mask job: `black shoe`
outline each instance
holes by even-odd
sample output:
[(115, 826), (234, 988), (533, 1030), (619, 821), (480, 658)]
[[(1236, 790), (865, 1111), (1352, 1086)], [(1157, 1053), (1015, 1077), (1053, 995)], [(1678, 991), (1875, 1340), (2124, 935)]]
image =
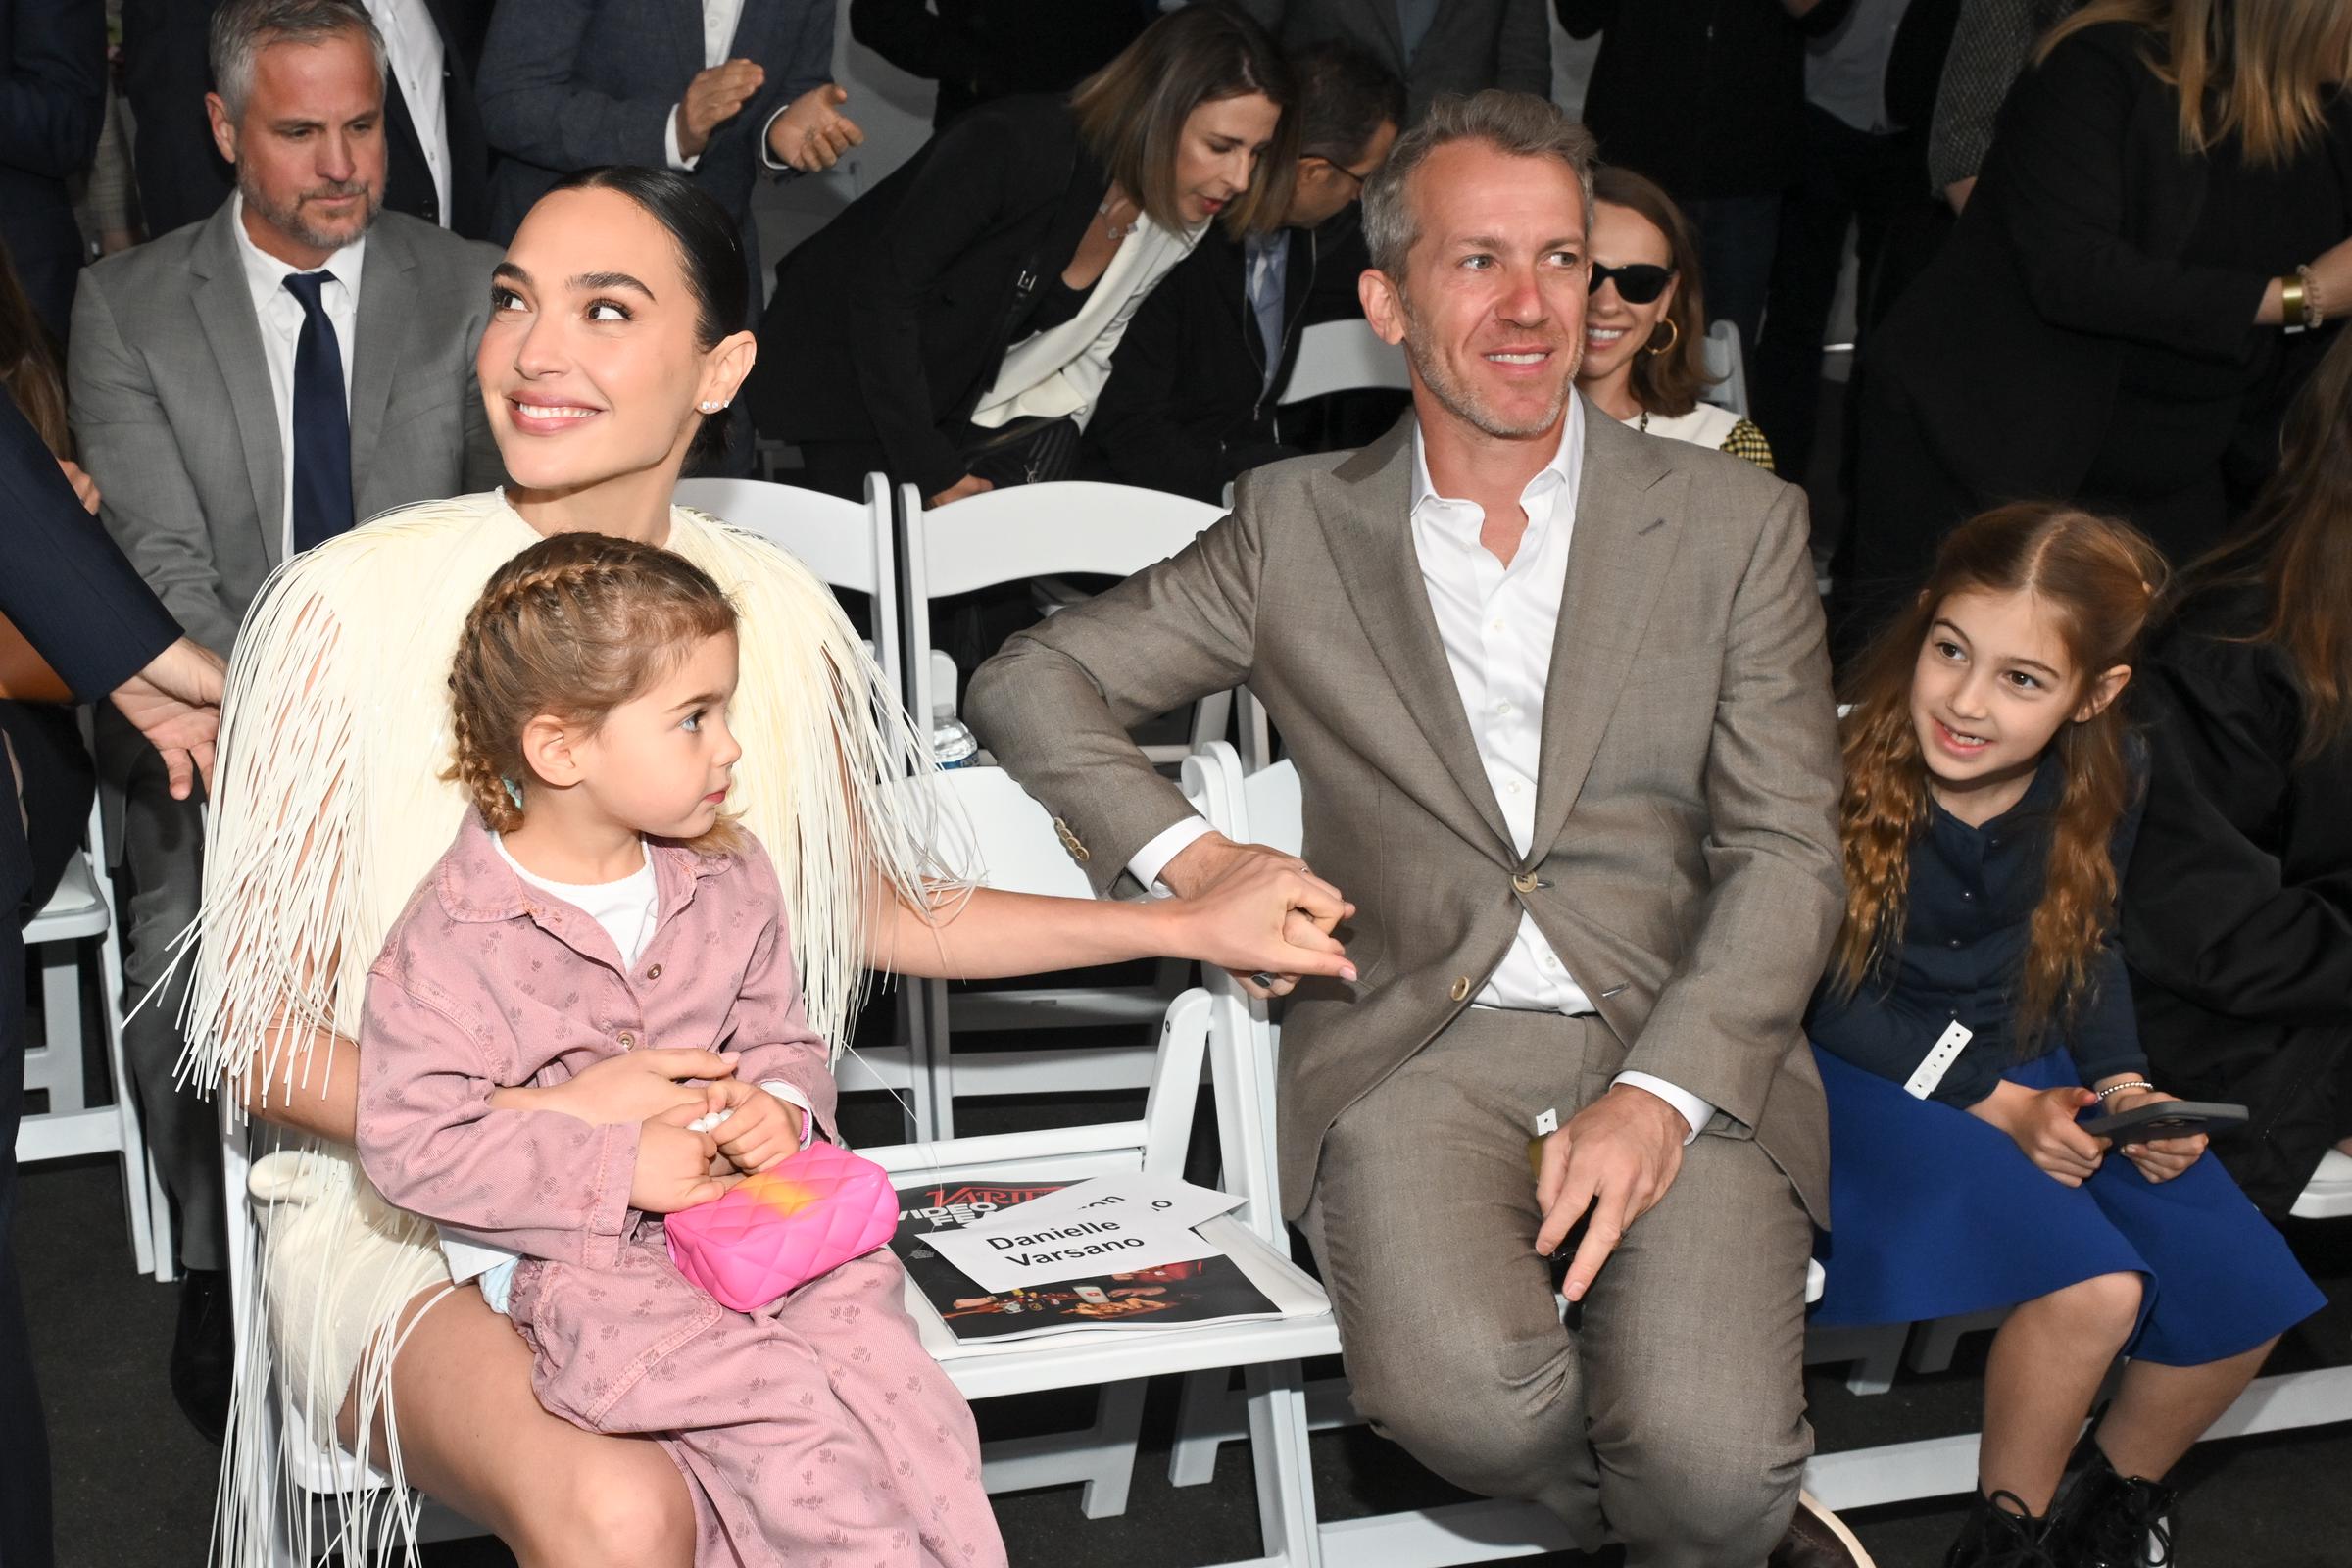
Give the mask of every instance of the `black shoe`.
[(2145, 1479), (2118, 1475), (2094, 1440), (2085, 1440), (2082, 1468), (2051, 1513), (2047, 1545), (2057, 1568), (2158, 1568), (2172, 1561), (2171, 1514), (2177, 1498), (2176, 1489)]
[(228, 1277), (223, 1270), (187, 1269), (184, 1273), (170, 1369), (170, 1386), (176, 1403), (197, 1431), (216, 1446), (223, 1442), (233, 1378), (233, 1321)]
[(1852, 1533), (1833, 1512), (1809, 1495), (1800, 1492), (1798, 1504), (1786, 1536), (1768, 1559), (1767, 1568), (1874, 1568), (1873, 1561)]
[(2017, 1496), (2005, 1491), (1997, 1491), (1989, 1496), (1977, 1493), (1962, 1531), (1944, 1556), (1944, 1568), (2053, 1568), (2053, 1562), (2043, 1543), (2049, 1520), (2034, 1516)]

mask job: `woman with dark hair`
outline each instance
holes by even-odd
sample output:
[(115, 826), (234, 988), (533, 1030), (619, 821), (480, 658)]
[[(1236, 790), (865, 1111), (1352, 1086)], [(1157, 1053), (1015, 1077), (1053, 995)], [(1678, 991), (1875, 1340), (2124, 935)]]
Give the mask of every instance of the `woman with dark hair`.
[(2280, 470), (2258, 498), (2239, 535), (2186, 572), (2184, 588), (2158, 641), (2143, 692), (2155, 762), (2145, 820), (2123, 890), (2123, 929), (2144, 1043), (2156, 1070), (2191, 1098), (2248, 1104), (2251, 1126), (2215, 1146), (2217, 1153), (2265, 1211), (2283, 1216), (2332, 1147), (2352, 1154), (2352, 334), (2340, 334), (2288, 415)]
[(1775, 466), (1769, 443), (1753, 422), (1700, 398), (1712, 381), (1705, 363), (1706, 317), (1698, 252), (1690, 225), (1667, 192), (1645, 177), (1623, 168), (1603, 166), (1594, 172), (1590, 297), (1586, 313), (1584, 355), (1577, 376), (1580, 389), (1609, 416), (1647, 433), (1724, 450), (1772, 471)]
[[(253, 1424), (272, 1375), (293, 1432), (334, 1436), (400, 1481), (340, 1521), (344, 1559), (367, 1562), (414, 1525), (402, 1489), (413, 1484), (498, 1533), (531, 1568), (770, 1561), (726, 1545), (749, 1537), (739, 1499), (658, 1434), (595, 1434), (548, 1413), (534, 1397), (531, 1351), (421, 1218), (391, 1208), (362, 1175), (353, 1147), (360, 1080), (384, 1058), (358, 1044), (365, 990), (386, 937), (456, 831), (472, 796), (444, 770), (452, 755), (451, 676), (464, 620), (496, 570), (546, 536), (591, 532), (663, 546), (714, 582), (737, 612), (741, 676), (725, 716), (749, 762), (725, 803), (769, 847), (807, 1026), (828, 1042), (843, 1039), (869, 968), (956, 977), (1147, 956), (1141, 947), (1219, 948), (1213, 961), (1291, 972), (1348, 972), (1335, 942), (1308, 953), (1276, 935), (1291, 905), (1339, 907), (1321, 885), (1286, 872), (1186, 929), (1105, 925), (1089, 905), (979, 891), (939, 908), (921, 811), (889, 783), (928, 764), (897, 703), (822, 583), (771, 544), (670, 503), (688, 450), (726, 406), (754, 360), (737, 229), (712, 199), (673, 172), (619, 168), (566, 178), (532, 207), (499, 268), (475, 370), (511, 487), (394, 511), (301, 556), (273, 578), (244, 623), (229, 675), (208, 828), (202, 942), (188, 1006), (189, 1077), (222, 1089), (275, 1131), (249, 1183), (267, 1220), (244, 1321), (267, 1324), (241, 1356), (218, 1536), (223, 1564), (273, 1561), (277, 1465)], [(616, 1054), (568, 1078), (542, 1072), (533, 1086), (561, 1089), (591, 1174), (627, 1182), (593, 1156), (641, 1122), (697, 1102), (734, 1067), (710, 1038), (646, 1041), (642, 1013), (608, 1020)], [(816, 1486), (776, 1530), (854, 1533), (884, 1487)], [(583, 1253), (635, 1229), (635, 1214), (609, 1186), (596, 1203), (533, 1209), (578, 1226)], [(466, 916), (495, 945), (507, 920), (590, 921), (562, 893)], [(940, 1561), (911, 1538), (894, 1565)], [(546, 1172), (531, 1201), (548, 1200), (569, 1168)], [(658, 963), (627, 976), (631, 988), (662, 986)], [(1002, 1563), (999, 1544), (982, 1539), (967, 1561)], [(809, 1388), (811, 1431), (835, 1412)], [(923, 922), (922, 941), (894, 938), (903, 916)]]
[(2325, 344), (2310, 330), (2352, 312), (2352, 7), (2339, 0), (2095, 0), (2054, 28), (2010, 93), (1979, 183), (1945, 247), (1892, 308), (1871, 343), (1863, 375), (1853, 576), (1866, 621), (1893, 612), (1919, 584), (1942, 535), (1980, 508), (2022, 497), (2066, 498), (2128, 518), (2178, 561), (2211, 549), (2276, 465), (2278, 418)]
[(1270, 231), (1283, 221), (1297, 160), (1289, 74), (1269, 35), (1246, 16), (1217, 5), (1195, 5), (1163, 17), (1068, 97), (1008, 98), (972, 110), (779, 265), (775, 296), (760, 326), (763, 366), (747, 388), (760, 432), (801, 446), (809, 485), (854, 498), (870, 469), (911, 482), (934, 507), (1004, 484), (1066, 474), (1125, 326), (1150, 291), (1220, 214), (1234, 233)]

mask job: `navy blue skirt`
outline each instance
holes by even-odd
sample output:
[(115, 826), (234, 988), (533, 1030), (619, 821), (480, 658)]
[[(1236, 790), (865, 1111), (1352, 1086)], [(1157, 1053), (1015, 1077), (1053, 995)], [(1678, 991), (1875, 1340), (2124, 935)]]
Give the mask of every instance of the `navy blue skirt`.
[[(2010, 1306), (2102, 1274), (2132, 1271), (2143, 1276), (2142, 1319), (2125, 1354), (2162, 1364), (2195, 1366), (2252, 1349), (2326, 1304), (2277, 1230), (2250, 1203), (2216, 1160), (2205, 1156), (2170, 1182), (2151, 1183), (2114, 1150), (2081, 1188), (2068, 1188), (2036, 1167), (2009, 1136), (1962, 1108), (1912, 1097), (1899, 1085), (1816, 1048), (1814, 1052), (1828, 1097), (1833, 1231), (1816, 1242), (1828, 1280), (1813, 1321), (1842, 1325), (1915, 1322)], [(2068, 1054), (2055, 1050), (2005, 1073), (2006, 1079), (2038, 1090), (2082, 1082)]]

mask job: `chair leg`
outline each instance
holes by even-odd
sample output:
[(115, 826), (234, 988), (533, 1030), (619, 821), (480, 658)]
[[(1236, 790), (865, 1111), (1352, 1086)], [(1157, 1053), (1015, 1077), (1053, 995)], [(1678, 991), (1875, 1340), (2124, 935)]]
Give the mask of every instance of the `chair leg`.
[(83, 1067), (83, 1035), (78, 942), (44, 943), (41, 968), (45, 1049), (40, 1085), (48, 1090), (48, 1114), (75, 1113), (87, 1108)]
[(153, 1165), (148, 1152), (135, 1086), (125, 1062), (119, 1004), (119, 980), (115, 964), (102, 958), (101, 1018), (113, 1090), (125, 1208), (137, 1270), (167, 1280), (171, 1275), (170, 1263), (160, 1255), (170, 1250), (169, 1208), (155, 1202)]
[(1174, 1487), (1204, 1485), (1212, 1480), (1221, 1445), (1243, 1436), (1243, 1411), (1232, 1390), (1229, 1369), (1209, 1368), (1187, 1374), (1182, 1381), (1175, 1437), (1170, 1455), (1169, 1480)]
[(1250, 1366), (1244, 1375), (1262, 1535), (1267, 1560), (1292, 1568), (1320, 1568), (1320, 1539), (1308, 1446), (1308, 1426), (1300, 1362)]
[(1088, 1520), (1120, 1516), (1127, 1509), (1140, 1439), (1140, 1427), (1148, 1380), (1134, 1377), (1104, 1386), (1100, 1394), (1098, 1418), (1092, 1437), (1102, 1461), (1099, 1471), (1082, 1485), (1081, 1511)]

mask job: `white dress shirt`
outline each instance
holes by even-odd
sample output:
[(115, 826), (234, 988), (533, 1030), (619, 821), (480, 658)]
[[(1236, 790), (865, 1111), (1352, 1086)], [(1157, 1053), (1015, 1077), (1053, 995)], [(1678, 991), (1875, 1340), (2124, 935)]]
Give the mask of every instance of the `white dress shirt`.
[[(242, 220), (242, 192), (231, 197), (235, 207), (231, 221), (258, 320), (274, 402), (281, 452), (281, 484), (284, 500), (281, 521), (281, 557), (293, 556), (293, 375), (299, 336), (305, 320), (304, 307), (282, 281), (302, 270), (270, 255), (254, 243)], [(366, 240), (364, 235), (336, 252), (322, 265), (335, 280), (321, 291), (321, 302), (336, 334), (343, 374), (347, 419), (356, 359), (356, 321)]]
[[(704, 67), (708, 69), (725, 63), (738, 28), (745, 0), (703, 0)], [(699, 165), (700, 153), (690, 158), (682, 154), (678, 128), (682, 105), (672, 107), (665, 128), (664, 154), (669, 168), (679, 172), (691, 172)], [(789, 170), (792, 166), (775, 158), (767, 147), (767, 132), (789, 107), (789, 103), (773, 112), (760, 131), (761, 162), (772, 170)]]
[(390, 72), (416, 129), (434, 186), (440, 226), (449, 227), (451, 208), (451, 158), (447, 134), (444, 85), (445, 46), (425, 0), (367, 0), (367, 7), (385, 42)]
[[(1485, 772), (1519, 856), (1530, 854), (1543, 749), (1544, 707), (1577, 511), (1584, 429), (1583, 402), (1572, 398), (1553, 458), (1524, 486), (1519, 503), (1528, 522), (1507, 566), (1480, 542), (1485, 511), (1476, 503), (1439, 495), (1430, 477), (1419, 428), (1413, 431), (1413, 471), (1409, 517), (1415, 551), (1443, 648)], [(1472, 1001), (1474, 1005), (1579, 1015), (1597, 1009), (1524, 908), (1511, 947)], [(1129, 864), (1148, 887), (1177, 852), (1208, 829), (1197, 816), (1158, 834)], [(1625, 1071), (1613, 1081), (1644, 1088), (1675, 1107), (1695, 1135), (1713, 1115), (1713, 1105), (1655, 1075)]]

